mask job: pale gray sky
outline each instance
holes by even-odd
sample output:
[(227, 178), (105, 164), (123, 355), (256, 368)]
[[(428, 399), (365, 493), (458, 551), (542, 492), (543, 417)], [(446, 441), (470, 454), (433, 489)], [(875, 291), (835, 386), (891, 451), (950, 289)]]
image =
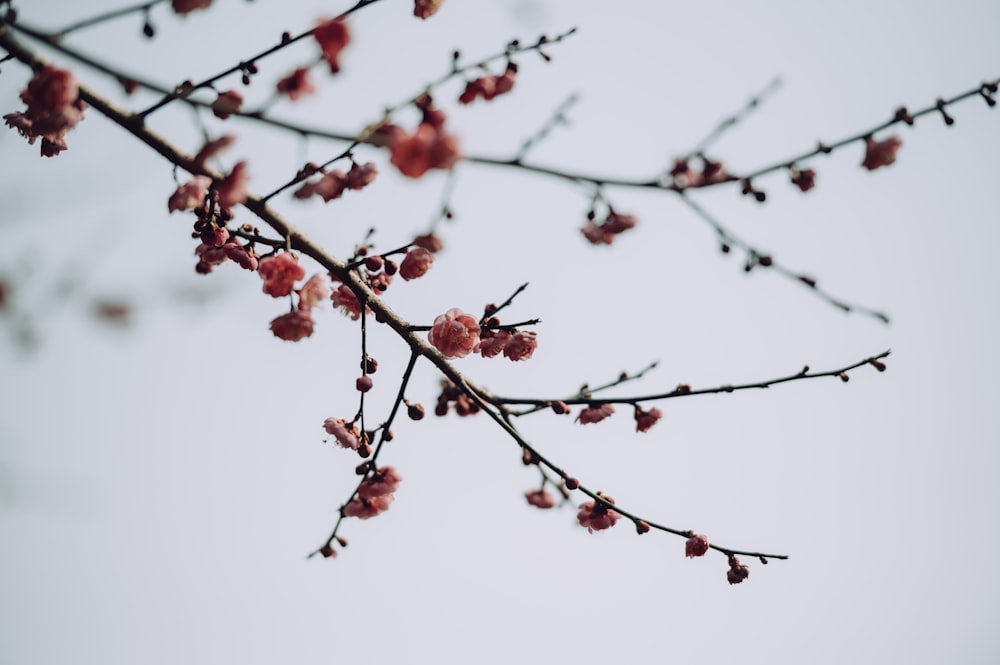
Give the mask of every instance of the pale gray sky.
[[(40, 316), (41, 345), (31, 356), (0, 346), (0, 663), (438, 662), (442, 663), (735, 661), (750, 663), (995, 663), (1000, 655), (994, 551), (1000, 548), (997, 355), (996, 181), (1000, 171), (1000, 115), (973, 98), (954, 107), (951, 129), (934, 116), (894, 131), (904, 140), (896, 164), (869, 174), (859, 145), (807, 163), (819, 172), (816, 190), (802, 195), (779, 172), (758, 181), (769, 201), (759, 206), (729, 187), (697, 194), (697, 200), (736, 232), (845, 299), (887, 311), (892, 326), (839, 312), (766, 270), (743, 275), (740, 256), (721, 256), (711, 230), (671, 195), (610, 189), (612, 203), (641, 221), (610, 248), (591, 248), (578, 234), (588, 202), (584, 192), (555, 179), (461, 165), (444, 252), (424, 279), (392, 286), (388, 302), (410, 321), (426, 323), (453, 306), (474, 312), (531, 281), (507, 316), (543, 318), (536, 357), (522, 365), (468, 357), (458, 366), (498, 393), (554, 397), (660, 360), (660, 368), (626, 394), (759, 380), (811, 367), (829, 370), (890, 348), (889, 371), (857, 370), (849, 381), (794, 383), (766, 391), (665, 401), (663, 420), (647, 435), (636, 434), (628, 413), (587, 428), (543, 414), (520, 422), (526, 437), (585, 482), (639, 513), (733, 547), (788, 553), (789, 561), (752, 565), (748, 582), (730, 588), (723, 556), (684, 559), (682, 539), (653, 533), (639, 538), (627, 523), (593, 536), (576, 525), (572, 508), (544, 513), (525, 505), (522, 493), (537, 484), (515, 445), (482, 418), (401, 421), (382, 459), (405, 477), (390, 512), (342, 530), (351, 543), (334, 562), (304, 559), (330, 532), (338, 505), (352, 490), (357, 457), (323, 442), (323, 418), (349, 416), (356, 406), (357, 333), (350, 321), (325, 310), (313, 337), (293, 345), (273, 339), (266, 325), (286, 307), (261, 293), (259, 279), (227, 264), (208, 277), (194, 275), (189, 218), (165, 213), (172, 167), (92, 111), (69, 137), (70, 151), (47, 161), (9, 129), (0, 133), (1, 271), (32, 275), (18, 295)], [(322, 94), (274, 113), (353, 132), (445, 70), (453, 48), (474, 57), (576, 25), (579, 34), (550, 50), (551, 64), (525, 55), (513, 95), (459, 109), (457, 82), (437, 95), (468, 153), (509, 156), (571, 92), (581, 94), (570, 121), (532, 154), (535, 161), (605, 175), (644, 177), (663, 168), (777, 75), (785, 85), (764, 107), (710, 151), (737, 171), (765, 165), (875, 125), (903, 104), (916, 109), (1000, 76), (995, 2), (669, 3), (551, 0), (447, 1), (437, 17), (420, 23), (405, 0), (385, 0), (353, 18), (354, 38), (337, 79), (321, 75)], [(70, 43), (168, 83), (207, 76), (345, 4), (217, 1), (217, 8), (179, 20), (156, 8), (157, 39), (147, 43), (130, 20), (79, 34)], [(370, 189), (325, 206), (278, 197), (274, 206), (341, 255), (375, 225), (380, 249), (398, 246), (426, 227), (442, 194), (441, 175), (406, 182), (372, 149), (383, 174)], [(319, 162), (342, 147), (207, 118), (209, 127), (241, 137), (224, 160), (248, 159), (257, 192), (283, 182), (306, 154)], [(90, 293), (112, 293), (139, 300), (136, 326), (112, 332), (87, 320), (81, 296), (53, 306), (46, 296), (61, 275)], [(392, 336), (375, 329), (368, 346), (380, 363), (369, 417), (383, 418), (408, 355)], [(23, 20), (50, 29), (120, 2), (19, 2)], [(200, 144), (188, 110), (155, 116), (152, 125), (188, 150)], [(16, 62), (2, 64), (1, 113), (16, 111), (27, 74)], [(305, 44), (261, 65), (259, 92), (315, 51)], [(437, 375), (424, 363), (407, 394), (432, 409)], [(117, 96), (114, 83), (74, 63), (79, 80)], [(176, 297), (192, 290), (217, 296), (200, 308)]]

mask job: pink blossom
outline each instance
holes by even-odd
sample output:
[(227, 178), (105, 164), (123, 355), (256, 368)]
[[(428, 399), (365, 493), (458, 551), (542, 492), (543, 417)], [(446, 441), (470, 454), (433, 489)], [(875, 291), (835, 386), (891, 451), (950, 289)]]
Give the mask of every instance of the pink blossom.
[(217, 189), (219, 197), (219, 204), (225, 207), (231, 207), (237, 204), (244, 203), (248, 195), (246, 184), (250, 176), (246, 171), (246, 161), (240, 161), (235, 165), (230, 173), (223, 180), (218, 183)]
[(637, 407), (635, 412), (636, 428), (636, 432), (646, 432), (662, 418), (662, 411), (655, 407), (645, 412), (641, 408)]
[(302, 310), (310, 310), (330, 296), (330, 290), (325, 279), (321, 274), (314, 274), (298, 291), (299, 297), (298, 308)]
[(309, 70), (303, 67), (296, 70), (284, 78), (278, 81), (276, 88), (278, 92), (287, 95), (293, 102), (304, 95), (311, 94), (316, 90), (309, 77)]
[(342, 20), (333, 19), (322, 22), (313, 30), (312, 34), (319, 44), (322, 51), (322, 56), (330, 66), (331, 73), (336, 73), (340, 70), (339, 59), (340, 52), (350, 43), (350, 34), (346, 24)]
[(414, 12), (414, 16), (424, 19), (428, 18), (438, 11), (438, 10), (445, 0), (415, 0)]
[(639, 219), (633, 215), (624, 215), (610, 209), (607, 217), (602, 223), (596, 224), (589, 219), (581, 230), (584, 236), (593, 244), (611, 244), (616, 236), (635, 227)]
[(700, 557), (707, 553), (709, 549), (709, 541), (705, 535), (694, 535), (687, 540), (685, 544), (685, 555), (689, 558)]
[[(586, 527), (590, 531), (607, 529), (614, 525), (621, 516), (620, 514), (609, 508), (605, 504), (595, 501), (589, 501), (579, 506), (579, 510), (577, 518), (580, 525)], [(609, 503), (613, 504), (615, 502), (609, 497), (602, 497)]]
[(461, 104), (469, 104), (479, 98), (489, 101), (500, 95), (508, 92), (513, 88), (517, 67), (513, 63), (509, 63), (506, 70), (502, 76), (487, 76), (481, 77), (467, 83), (466, 87), (458, 99)]
[(205, 224), (200, 234), (202, 242), (213, 247), (221, 247), (227, 243), (230, 238), (229, 230), (224, 226), (220, 226), (213, 222)]
[(309, 313), (299, 310), (294, 310), (272, 320), (270, 327), (274, 335), (279, 338), (288, 341), (297, 341), (305, 337), (311, 336), (313, 329), (313, 322)]
[(866, 153), (863, 161), (862, 166), (869, 170), (874, 170), (881, 167), (889, 165), (895, 162), (898, 150), (901, 146), (901, 140), (896, 135), (882, 141), (876, 141), (870, 136), (866, 138)]
[(373, 474), (368, 477), (363, 481), (358, 490), (358, 495), (363, 499), (372, 500), (378, 497), (388, 495), (394, 493), (402, 479), (394, 467), (388, 466), (380, 468)]
[(297, 256), (291, 252), (281, 252), (281, 253), (264, 257), (259, 262), (258, 272), (263, 280), (263, 291), (273, 297), (279, 297), (288, 296), (294, 288), (294, 283), (305, 277), (305, 270), (299, 265)]
[(196, 10), (207, 9), (211, 4), (213, 0), (172, 0), (172, 8), (177, 14), (182, 15), (189, 13)]
[(12, 113), (4, 116), (5, 123), (27, 139), (32, 145), (38, 138), (42, 138), (41, 152), (43, 156), (53, 157), (66, 148), (65, 135), (82, 120), (86, 105), (79, 97), (79, 87), (72, 72), (47, 66), (35, 74), (24, 90), (20, 93), (20, 97), (27, 107), (24, 113)]
[(203, 205), (210, 185), (211, 185), (211, 179), (205, 176), (198, 175), (187, 183), (178, 187), (168, 200), (168, 212), (192, 210)]
[(233, 239), (230, 239), (223, 247), (226, 257), (240, 265), (243, 268), (250, 271), (256, 271), (259, 265), (259, 261), (257, 255)]
[(807, 192), (814, 188), (816, 173), (813, 169), (805, 169), (801, 171), (792, 169), (791, 182), (799, 188), (803, 192)]
[(355, 424), (348, 424), (345, 420), (330, 417), (324, 421), (324, 428), (326, 432), (335, 438), (339, 445), (347, 449), (358, 450), (361, 446), (360, 432)]
[(341, 197), (346, 188), (346, 175), (341, 169), (336, 169), (326, 174), (312, 186), (312, 193), (321, 197), (326, 202)]
[(196, 271), (200, 274), (208, 274), (212, 272), (213, 267), (222, 263), (228, 259), (226, 250), (201, 243), (195, 249), (195, 254), (200, 258), (195, 267)]
[(536, 333), (527, 331), (516, 331), (503, 348), (503, 355), (513, 361), (526, 360), (530, 358), (537, 346)]
[(217, 139), (205, 141), (205, 143), (195, 156), (193, 161), (199, 166), (204, 167), (207, 161), (221, 151), (234, 143), (236, 139), (234, 135), (224, 135)]
[(362, 189), (373, 182), (377, 174), (377, 166), (372, 162), (368, 162), (364, 164), (354, 163), (348, 172), (345, 180), (345, 184), (348, 189), (354, 190), (358, 190)]
[(729, 559), (730, 568), (727, 572), (727, 579), (730, 584), (739, 584), (749, 576), (749, 570), (747, 566), (740, 564), (739, 559), (735, 556), (731, 556)]
[(239, 112), (242, 106), (243, 98), (239, 92), (234, 90), (230, 90), (219, 94), (216, 99), (212, 104), (212, 109), (215, 116), (221, 119), (227, 119), (233, 113)]
[(357, 297), (351, 289), (345, 284), (341, 284), (332, 290), (331, 300), (335, 308), (341, 308), (344, 314), (349, 315), (352, 320), (359, 320), (361, 313), (361, 306)]
[(544, 489), (525, 492), (525, 498), (530, 505), (543, 509), (549, 509), (553, 507), (557, 504), (555, 497)]
[(582, 424), (597, 423), (612, 415), (615, 410), (612, 404), (590, 404), (587, 408), (583, 409), (578, 416), (576, 420)]
[(359, 497), (355, 498), (343, 508), (343, 515), (346, 517), (357, 517), (361, 519), (368, 519), (386, 511), (394, 499), (394, 494), (388, 494), (379, 496), (369, 500)]
[(504, 349), (507, 343), (512, 337), (512, 333), (506, 330), (498, 330), (494, 331), (483, 331), (483, 335), (489, 335), (481, 337), (480, 341), (474, 352), (480, 353), (485, 358), (491, 358), (500, 354)]
[(395, 275), (386, 271), (384, 271), (373, 275), (369, 274), (368, 281), (372, 289), (377, 293), (381, 293), (387, 290)]
[(443, 243), (434, 233), (427, 233), (416, 237), (411, 244), (425, 249), (433, 253), (439, 253), (443, 248)]
[(464, 357), (474, 349), (479, 341), (480, 329), (475, 318), (457, 308), (452, 308), (445, 313), (435, 318), (428, 340), (447, 358)]
[(405, 280), (409, 281), (423, 276), (433, 264), (434, 260), (433, 254), (429, 251), (421, 247), (416, 247), (409, 250), (400, 265), (399, 272), (400, 276)]
[(453, 135), (445, 133), (441, 127), (425, 120), (419, 124), (413, 135), (402, 133), (396, 134), (390, 142), (391, 162), (405, 175), (412, 178), (418, 178), (429, 170), (434, 168), (447, 170), (452, 168), (459, 156), (457, 139)]

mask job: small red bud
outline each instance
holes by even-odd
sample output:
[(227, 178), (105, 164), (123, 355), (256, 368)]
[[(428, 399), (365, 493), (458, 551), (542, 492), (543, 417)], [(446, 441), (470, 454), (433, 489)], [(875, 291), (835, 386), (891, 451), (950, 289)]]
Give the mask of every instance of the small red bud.
[(577, 479), (570, 477), (565, 477), (564, 482), (568, 490), (576, 490), (579, 486), (579, 482)]
[(412, 420), (417, 421), (422, 420), (425, 414), (424, 407), (419, 404), (412, 404), (408, 406), (408, 415)]
[(373, 386), (373, 382), (369, 375), (363, 375), (356, 380), (356, 389), (360, 392), (365, 393), (369, 391)]

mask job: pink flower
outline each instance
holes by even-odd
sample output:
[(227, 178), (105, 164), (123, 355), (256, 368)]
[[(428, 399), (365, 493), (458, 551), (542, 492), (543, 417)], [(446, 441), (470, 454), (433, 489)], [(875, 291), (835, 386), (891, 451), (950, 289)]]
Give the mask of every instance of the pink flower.
[(38, 138), (42, 138), (41, 152), (43, 156), (53, 157), (66, 148), (65, 135), (82, 120), (86, 104), (78, 98), (79, 88), (72, 72), (47, 66), (35, 74), (25, 89), (20, 93), (20, 97), (27, 107), (24, 113), (12, 113), (4, 116), (5, 123), (27, 139), (32, 145)]
[(198, 175), (187, 183), (178, 187), (168, 200), (168, 212), (192, 210), (204, 204), (208, 189), (211, 183), (211, 179), (205, 176)]
[(749, 570), (747, 566), (740, 564), (739, 559), (735, 556), (730, 556), (729, 561), (730, 568), (727, 572), (727, 579), (730, 584), (738, 584), (740, 583), (749, 576)]
[(380, 468), (373, 474), (365, 479), (359, 487), (358, 494), (362, 499), (371, 500), (381, 496), (390, 495), (395, 492), (402, 479), (394, 467), (389, 466)]
[(357, 297), (351, 289), (346, 284), (341, 284), (332, 291), (331, 300), (335, 308), (341, 308), (344, 314), (349, 315), (352, 320), (359, 320), (361, 313), (361, 306)]
[(233, 239), (230, 239), (223, 247), (226, 257), (240, 265), (243, 268), (250, 271), (256, 271), (259, 265), (259, 261), (257, 255)]
[(326, 202), (341, 197), (346, 188), (346, 175), (341, 169), (336, 169), (326, 174), (312, 186), (312, 193), (321, 197)]
[(207, 9), (211, 4), (213, 0), (172, 0), (172, 8), (177, 14), (182, 15), (189, 13), (196, 10)]
[(901, 140), (897, 136), (893, 136), (883, 141), (876, 141), (870, 136), (866, 138), (866, 152), (862, 166), (869, 170), (873, 170), (894, 163), (896, 159), (896, 154), (901, 146)]
[(530, 358), (537, 346), (536, 333), (523, 331), (516, 331), (503, 348), (503, 355), (513, 361), (525, 360)]
[(443, 248), (443, 243), (434, 233), (427, 233), (416, 237), (411, 244), (425, 249), (433, 253), (439, 253)]
[[(605, 504), (595, 501), (589, 501), (579, 506), (579, 511), (577, 517), (579, 524), (587, 528), (590, 532), (607, 529), (614, 525), (621, 516), (620, 514), (609, 508)], [(609, 497), (602, 497), (609, 503), (613, 504), (615, 502)]]
[(596, 224), (591, 220), (587, 221), (581, 231), (588, 241), (594, 244), (611, 244), (617, 235), (635, 227), (638, 221), (634, 215), (622, 215), (610, 209), (608, 215), (602, 223)]
[(612, 415), (616, 409), (610, 404), (590, 404), (587, 408), (583, 409), (578, 416), (576, 420), (582, 424), (597, 423)]
[(294, 310), (286, 314), (278, 317), (271, 321), (270, 327), (274, 335), (279, 338), (288, 341), (297, 341), (305, 337), (311, 336), (313, 329), (313, 322), (309, 313), (299, 310)]
[(264, 281), (263, 291), (273, 297), (279, 297), (288, 296), (294, 288), (294, 283), (305, 277), (305, 270), (300, 266), (296, 254), (289, 252), (281, 252), (281, 253), (264, 257), (259, 262), (258, 272)]
[(394, 495), (387, 494), (368, 500), (358, 497), (354, 499), (342, 509), (344, 517), (357, 517), (361, 519), (368, 519), (386, 511), (394, 499)]
[(428, 338), (430, 343), (438, 349), (446, 358), (465, 357), (474, 349), (479, 341), (480, 329), (475, 318), (457, 308), (452, 308), (445, 313), (435, 318), (433, 325)]
[(635, 416), (637, 432), (646, 432), (662, 418), (662, 411), (655, 407), (648, 411), (644, 411), (640, 408), (636, 406)]
[(434, 168), (446, 170), (451, 169), (458, 159), (459, 155), (457, 140), (453, 135), (445, 133), (441, 127), (425, 120), (421, 122), (414, 134), (408, 135), (403, 132), (396, 133), (390, 142), (391, 162), (405, 175), (412, 178), (418, 178), (429, 170)]
[(310, 310), (330, 296), (330, 290), (322, 274), (314, 274), (298, 291), (299, 297), (298, 308), (301, 310)]
[(237, 91), (233, 90), (229, 90), (218, 95), (216, 100), (212, 104), (212, 109), (215, 116), (221, 119), (227, 119), (233, 113), (239, 112), (241, 108), (243, 100), (242, 95)]
[(347, 449), (358, 450), (361, 446), (361, 438), (357, 426), (352, 423), (349, 425), (345, 420), (330, 417), (324, 421), (324, 428), (327, 433), (334, 437), (338, 444)]
[(709, 549), (709, 541), (705, 535), (694, 535), (687, 540), (685, 546), (685, 555), (689, 558), (700, 557), (707, 553)]
[(225, 207), (231, 207), (246, 201), (248, 194), (246, 186), (249, 176), (246, 170), (246, 161), (240, 161), (235, 165), (230, 173), (223, 180), (218, 183), (217, 189), (219, 197), (219, 204)]
[(213, 267), (222, 263), (227, 260), (228, 256), (225, 247), (219, 248), (202, 243), (196, 247), (195, 252), (199, 259), (195, 267), (196, 271), (200, 274), (208, 274), (212, 272)]
[(557, 504), (556, 498), (544, 489), (540, 489), (538, 490), (530, 491), (525, 493), (525, 498), (530, 505), (543, 509), (549, 509), (553, 507)]
[(484, 76), (468, 82), (465, 89), (458, 99), (461, 104), (469, 104), (479, 98), (489, 101), (500, 95), (508, 92), (513, 88), (517, 67), (513, 63), (509, 63), (505, 72), (502, 76)]
[(807, 169), (800, 171), (793, 169), (791, 175), (791, 182), (799, 188), (803, 192), (810, 191), (815, 185), (816, 172), (812, 169)]
[(488, 336), (481, 337), (480, 341), (475, 350), (485, 358), (491, 358), (500, 354), (504, 349), (507, 343), (512, 337), (512, 333), (506, 330), (499, 330), (495, 331), (484, 331)]
[(423, 276), (433, 264), (434, 260), (433, 254), (429, 251), (421, 247), (415, 247), (408, 252), (400, 265), (399, 272), (400, 276), (405, 280), (409, 281)]
[(372, 161), (364, 164), (354, 163), (348, 173), (345, 180), (345, 184), (348, 189), (357, 190), (362, 189), (373, 182), (377, 174), (377, 167)]
[(278, 92), (286, 95), (293, 101), (304, 95), (315, 93), (315, 88), (309, 77), (309, 70), (306, 68), (298, 68), (292, 73), (278, 81), (276, 88)]
[(418, 17), (425, 20), (438, 11), (438, 10), (445, 0), (415, 0), (414, 12), (414, 16)]
[(319, 44), (322, 51), (322, 56), (330, 66), (331, 73), (336, 73), (341, 69), (338, 61), (340, 53), (350, 42), (350, 34), (346, 24), (340, 20), (333, 19), (321, 23), (314, 29), (312, 34)]
[(224, 135), (217, 139), (213, 140), (207, 141), (194, 157), (194, 162), (199, 166), (204, 166), (208, 160), (224, 149), (227, 148), (234, 143), (236, 139), (233, 135)]

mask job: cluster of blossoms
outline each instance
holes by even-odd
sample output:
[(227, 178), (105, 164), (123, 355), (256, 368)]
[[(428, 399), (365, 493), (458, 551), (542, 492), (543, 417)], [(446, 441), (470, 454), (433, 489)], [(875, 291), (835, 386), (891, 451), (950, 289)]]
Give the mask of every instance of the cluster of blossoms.
[[(440, 249), (441, 245), (431, 233), (417, 239), (408, 251), (400, 264), (379, 255), (365, 256), (368, 248), (364, 247), (357, 251), (364, 259), (359, 262), (363, 269), (363, 278), (372, 290), (380, 294), (386, 291), (397, 274), (407, 281), (418, 279), (427, 273), (434, 261), (433, 253), (427, 246)], [(331, 299), (334, 307), (339, 309), (353, 320), (359, 319), (361, 315), (361, 304), (357, 296), (346, 284), (341, 283), (332, 290)], [(423, 242), (426, 246), (417, 245), (417, 241)]]
[(326, 300), (331, 292), (322, 275), (316, 274), (306, 281), (301, 288), (295, 290), (295, 283), (305, 277), (305, 270), (299, 265), (297, 256), (290, 252), (283, 252), (260, 259), (258, 271), (263, 280), (263, 291), (274, 298), (289, 296), (294, 290), (298, 295), (298, 303), (291, 311), (272, 320), (270, 327), (275, 336), (286, 341), (296, 341), (311, 336), (313, 329), (312, 309)]
[(604, 530), (609, 528), (617, 522), (621, 515), (606, 505), (609, 504), (613, 505), (614, 501), (611, 497), (600, 495), (604, 502), (594, 500), (580, 504), (577, 519), (580, 525), (587, 528), (592, 533), (596, 530)]
[(537, 347), (537, 335), (533, 332), (502, 328), (499, 319), (492, 317), (478, 322), (475, 317), (457, 308), (453, 308), (435, 318), (428, 336), (429, 342), (447, 358), (461, 358), (473, 353), (478, 353), (485, 358), (492, 358), (501, 355), (513, 361), (530, 359)]
[(361, 519), (367, 519), (377, 515), (387, 510), (394, 499), (394, 493), (402, 479), (393, 467), (380, 467), (364, 479), (358, 489), (357, 496), (342, 508), (342, 514), (346, 517), (357, 517)]
[(620, 214), (609, 208), (608, 215), (602, 223), (595, 223), (595, 213), (591, 210), (587, 216), (587, 221), (581, 230), (586, 239), (594, 245), (611, 245), (617, 235), (635, 227), (639, 219), (633, 215), (626, 215)]
[(689, 188), (700, 187), (726, 181), (730, 177), (720, 162), (715, 162), (703, 156), (700, 157), (701, 169), (692, 168), (690, 159), (686, 157), (677, 158), (669, 173), (675, 186), (681, 188)]
[(8, 127), (15, 129), (33, 145), (38, 138), (42, 138), (40, 150), (42, 156), (52, 157), (67, 149), (65, 136), (83, 117), (86, 105), (79, 97), (79, 87), (72, 72), (47, 66), (35, 74), (24, 90), (20, 93), (20, 97), (27, 107), (25, 111), (6, 114), (4, 120)]
[(489, 101), (500, 95), (508, 93), (513, 89), (517, 67), (514, 63), (510, 62), (502, 76), (487, 75), (468, 82), (458, 101), (462, 104), (470, 104), (479, 98)]
[(737, 557), (733, 555), (728, 558), (729, 568), (727, 572), (727, 579), (730, 585), (742, 583), (749, 575), (749, 570), (746, 565), (742, 565)]
[(378, 128), (377, 135), (384, 137), (390, 150), (391, 156), (390, 161), (403, 174), (411, 178), (419, 178), (431, 169), (450, 170), (460, 157), (457, 138), (444, 130), (445, 114), (432, 106), (432, 99), (426, 95), (416, 102), (418, 108), (423, 114), (422, 120), (412, 134), (393, 124), (384, 124)]
[[(293, 195), (296, 199), (306, 199), (312, 196), (319, 196), (325, 203), (341, 197), (346, 190), (360, 190), (373, 182), (377, 174), (376, 164), (369, 162), (361, 165), (355, 162), (346, 173), (339, 168), (323, 174), (318, 180), (304, 183)], [(310, 164), (305, 167), (307, 172), (318, 172), (319, 170), (315, 165)]]

